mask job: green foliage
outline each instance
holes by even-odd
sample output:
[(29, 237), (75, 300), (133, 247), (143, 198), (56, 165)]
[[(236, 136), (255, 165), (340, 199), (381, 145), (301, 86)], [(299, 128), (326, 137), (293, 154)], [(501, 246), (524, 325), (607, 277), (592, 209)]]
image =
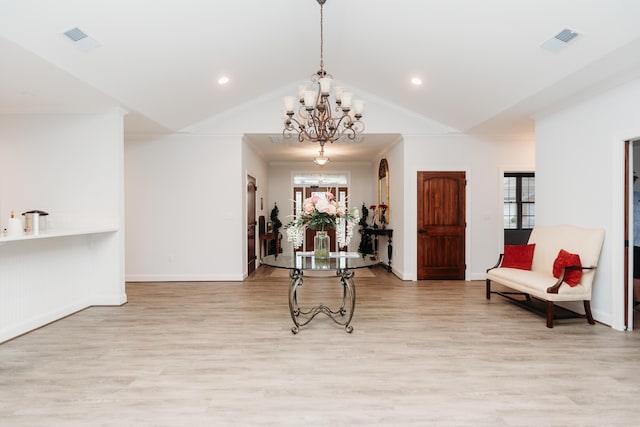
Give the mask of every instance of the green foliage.
[(277, 233), (280, 227), (281, 228), (282, 227), (282, 223), (279, 219), (278, 217), (279, 213), (279, 209), (275, 203), (274, 202), (274, 207), (271, 211), (270, 215), (270, 219), (273, 224), (274, 233)]

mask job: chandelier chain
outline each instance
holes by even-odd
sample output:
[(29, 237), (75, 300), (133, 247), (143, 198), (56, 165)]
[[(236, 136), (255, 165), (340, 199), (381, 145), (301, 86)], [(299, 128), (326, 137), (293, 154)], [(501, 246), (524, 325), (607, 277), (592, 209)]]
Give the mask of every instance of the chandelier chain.
[(320, 69), (324, 71), (324, 66), (323, 45), (323, 4), (321, 4), (320, 7)]

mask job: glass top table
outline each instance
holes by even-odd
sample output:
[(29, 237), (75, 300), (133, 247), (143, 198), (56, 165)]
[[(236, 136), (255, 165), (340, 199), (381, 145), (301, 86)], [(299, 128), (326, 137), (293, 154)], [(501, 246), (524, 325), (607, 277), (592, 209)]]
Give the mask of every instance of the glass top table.
[(263, 258), (261, 262), (272, 267), (292, 269), (320, 271), (324, 270), (326, 271), (344, 269), (351, 269), (369, 267), (379, 264), (379, 260), (373, 259), (368, 255), (364, 255), (354, 252), (331, 252), (329, 259), (317, 259), (313, 256), (313, 252), (297, 252), (296, 255), (270, 255)]
[[(292, 333), (297, 334), (302, 326), (307, 325), (317, 314), (322, 313), (326, 315), (336, 323), (344, 327), (346, 332), (350, 333), (354, 330), (350, 324), (353, 317), (356, 299), (355, 284), (353, 280), (354, 274), (354, 269), (368, 267), (378, 264), (379, 260), (353, 252), (332, 252), (329, 258), (317, 259), (312, 252), (298, 252), (294, 255), (270, 255), (263, 258), (262, 263), (273, 267), (289, 269), (289, 275), (291, 279), (289, 290), (289, 308), (294, 325), (291, 329)], [(303, 283), (304, 271), (335, 271), (343, 290), (341, 305), (336, 311), (321, 303), (307, 310), (301, 309), (298, 303), (298, 289)]]

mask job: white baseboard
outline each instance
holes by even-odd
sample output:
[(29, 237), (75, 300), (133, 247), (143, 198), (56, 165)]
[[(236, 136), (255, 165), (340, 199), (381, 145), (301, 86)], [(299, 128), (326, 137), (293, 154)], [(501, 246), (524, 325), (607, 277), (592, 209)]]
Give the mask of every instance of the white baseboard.
[(32, 331), (77, 312), (87, 308), (91, 305), (89, 301), (83, 300), (36, 316), (30, 319), (25, 320), (19, 323), (11, 325), (0, 330), (0, 343), (17, 337), (24, 334)]
[(125, 275), (125, 282), (181, 282), (204, 281), (243, 281), (246, 276), (242, 274), (234, 275), (221, 275), (209, 274), (205, 275), (175, 274), (135, 274), (131, 275)]

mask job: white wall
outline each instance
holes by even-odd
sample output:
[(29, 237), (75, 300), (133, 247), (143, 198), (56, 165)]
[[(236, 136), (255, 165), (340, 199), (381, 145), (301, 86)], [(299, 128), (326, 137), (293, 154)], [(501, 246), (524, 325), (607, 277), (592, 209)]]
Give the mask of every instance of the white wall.
[[(396, 197), (400, 190), (394, 187), (391, 191), (391, 203), (393, 211), (392, 227), (402, 231), (393, 241), (403, 245), (394, 252), (394, 269), (400, 277), (406, 280), (417, 280), (417, 171), (465, 171), (467, 179), (467, 188), (466, 279), (471, 280), (484, 280), (487, 268), (495, 264), (498, 254), (502, 252), (503, 236), (501, 189), (503, 185), (502, 174), (504, 170), (512, 169), (535, 170), (534, 159), (535, 144), (532, 138), (500, 137), (483, 137), (467, 135), (442, 135), (438, 136), (404, 136), (403, 148), (389, 156), (392, 160), (390, 167), (392, 187), (400, 178), (403, 186), (401, 192), (404, 203), (398, 204)], [(396, 177), (393, 172), (403, 166), (403, 177)], [(401, 208), (403, 225), (396, 223)]]
[(243, 280), (246, 265), (241, 254), (246, 254), (246, 218), (244, 207), (246, 169), (243, 165), (241, 136), (204, 136), (175, 135), (166, 137), (128, 139), (125, 145), (126, 187), (126, 245), (127, 281)]
[(123, 182), (122, 176), (116, 173), (121, 171), (122, 165), (117, 163), (122, 154), (122, 114), (115, 110), (113, 114), (95, 115), (0, 115), (0, 224), (5, 227), (11, 209), (19, 214), (28, 210), (38, 209), (49, 212), (48, 222), (52, 229), (99, 223), (118, 224), (120, 212), (122, 191), (118, 184)]
[(115, 110), (111, 113), (98, 115), (0, 115), (0, 214), (4, 228), (11, 209), (18, 213), (37, 208), (49, 212), (48, 232), (72, 231), (78, 228), (112, 228), (114, 232), (61, 237), (46, 237), (46, 231), (39, 239), (3, 242), (0, 246), (0, 342), (92, 305), (117, 305), (126, 302), (124, 281), (123, 196), (123, 112)]
[(605, 240), (594, 282), (592, 306), (595, 319), (618, 329), (622, 329), (624, 310), (623, 304), (624, 218), (623, 206), (624, 198), (624, 141), (640, 137), (640, 78), (629, 83), (564, 109), (539, 118), (536, 122), (536, 151), (537, 219), (539, 225), (546, 225), (567, 223), (585, 227), (604, 228), (606, 232)]

